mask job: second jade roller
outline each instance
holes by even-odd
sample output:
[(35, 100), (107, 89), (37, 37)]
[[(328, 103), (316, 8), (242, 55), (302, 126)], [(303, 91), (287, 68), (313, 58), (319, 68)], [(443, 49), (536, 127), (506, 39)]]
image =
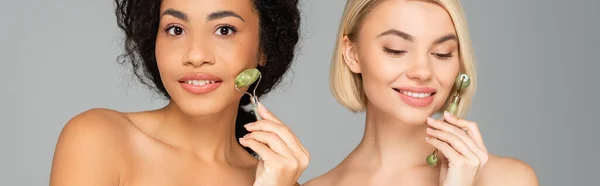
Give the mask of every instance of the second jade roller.
[[(248, 69), (241, 72), (235, 79), (235, 87), (237, 91), (243, 92), (248, 95), (249, 95), (251, 104), (252, 104), (253, 110), (254, 113), (258, 121), (262, 119), (259, 114), (258, 111), (258, 98), (255, 93), (262, 76), (259, 70), (255, 68), (251, 68), (253, 69)], [(241, 87), (244, 87), (252, 85), (255, 81), (259, 80), (257, 84), (254, 88), (253, 93), (251, 94), (247, 92), (240, 90)]]

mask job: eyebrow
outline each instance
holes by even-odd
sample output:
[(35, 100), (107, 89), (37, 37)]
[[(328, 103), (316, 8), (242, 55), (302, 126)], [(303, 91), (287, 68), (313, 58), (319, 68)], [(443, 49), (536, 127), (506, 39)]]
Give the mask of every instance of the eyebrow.
[(388, 35), (392, 35), (397, 36), (409, 41), (414, 41), (414, 37), (411, 35), (407, 33), (394, 29), (391, 29), (384, 32), (383, 32), (377, 36), (377, 38), (382, 37)]
[(241, 16), (236, 13), (232, 11), (226, 10), (222, 11), (219, 11), (211, 13), (206, 19), (207, 22), (210, 21), (227, 17), (235, 17), (245, 22), (245, 21)]
[[(412, 42), (415, 40), (413, 36), (407, 33), (403, 32), (399, 30), (394, 29), (390, 29), (378, 35), (377, 38), (382, 37), (388, 35), (392, 35), (397, 36), (404, 39), (409, 41)], [(448, 34), (434, 41), (434, 44), (440, 44), (447, 41), (452, 40), (458, 40), (457, 36), (453, 34)]]
[[(227, 17), (235, 17), (245, 22), (245, 20), (238, 14), (232, 11), (226, 10), (222, 11), (220, 11), (214, 12), (208, 15), (206, 19), (207, 22), (210, 21)], [(169, 15), (187, 22), (189, 19), (186, 13), (183, 12), (178, 10), (170, 9), (166, 9), (161, 16)]]
[(166, 11), (162, 13), (161, 17), (167, 15), (169, 15), (182, 20), (187, 22), (188, 21), (189, 21), (187, 14), (183, 13), (182, 11), (171, 9), (167, 9)]
[(458, 41), (458, 39), (456, 35), (452, 34), (448, 34), (438, 39), (433, 43), (436, 44), (440, 44), (447, 41), (452, 40)]

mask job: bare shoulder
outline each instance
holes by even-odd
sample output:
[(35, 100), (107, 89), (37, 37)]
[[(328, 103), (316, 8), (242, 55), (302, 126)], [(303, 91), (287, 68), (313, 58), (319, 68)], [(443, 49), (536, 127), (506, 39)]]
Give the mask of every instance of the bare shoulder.
[(91, 109), (77, 115), (68, 121), (61, 131), (56, 145), (52, 167), (50, 181), (50, 185), (114, 185), (118, 184), (118, 164), (123, 145), (122, 140), (125, 139), (126, 133), (123, 123), (127, 121), (122, 113), (113, 110), (105, 109)]
[[(118, 138), (126, 134), (126, 124), (129, 123), (125, 114), (114, 110), (98, 108), (88, 110), (77, 115), (70, 119), (63, 128), (59, 136), (57, 148), (61, 147), (60, 145), (67, 143), (81, 142), (90, 143), (94, 143), (98, 145), (114, 142), (118, 142)], [(96, 146), (81, 146), (84, 148), (96, 148)], [(85, 141), (78, 141), (83, 140)]]
[(480, 174), (477, 180), (475, 185), (480, 186), (503, 186), (507, 185), (516, 186), (538, 186), (539, 184), (536, 174), (534, 170), (530, 165), (523, 161), (518, 159), (508, 157), (494, 156), (490, 155), (489, 159)]

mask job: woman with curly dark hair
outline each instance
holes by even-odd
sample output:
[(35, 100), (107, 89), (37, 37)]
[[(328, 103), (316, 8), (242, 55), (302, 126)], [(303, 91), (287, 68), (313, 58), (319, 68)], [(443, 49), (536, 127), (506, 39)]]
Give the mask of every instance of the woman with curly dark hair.
[[(120, 62), (129, 64), (140, 81), (170, 101), (166, 106), (155, 110), (127, 113), (106, 109), (91, 109), (76, 116), (67, 123), (61, 132), (54, 155), (50, 180), (50, 185), (62, 186), (73, 185), (159, 185), (163, 186), (170, 185), (268, 185), (285, 186), (298, 185), (297, 180), (307, 166), (310, 158), (308, 153), (291, 130), (259, 103), (258, 114), (262, 119), (257, 121), (255, 115), (242, 108), (250, 102), (244, 91), (255, 93), (258, 98), (275, 87), (289, 68), (299, 39), (300, 18), (297, 0), (209, 0), (205, 1), (185, 0), (115, 0), (117, 21), (125, 36), (125, 53), (119, 58)], [(263, 74), (259, 80), (238, 90), (235, 79), (243, 70), (257, 68)]]

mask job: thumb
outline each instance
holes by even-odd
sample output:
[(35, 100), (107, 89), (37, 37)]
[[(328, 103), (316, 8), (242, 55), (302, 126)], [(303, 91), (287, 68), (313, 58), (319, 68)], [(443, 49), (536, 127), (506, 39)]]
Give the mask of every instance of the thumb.
[(264, 119), (272, 121), (277, 123), (281, 123), (281, 122), (277, 117), (273, 115), (273, 113), (268, 110), (262, 103), (258, 102), (258, 109), (260, 116)]

